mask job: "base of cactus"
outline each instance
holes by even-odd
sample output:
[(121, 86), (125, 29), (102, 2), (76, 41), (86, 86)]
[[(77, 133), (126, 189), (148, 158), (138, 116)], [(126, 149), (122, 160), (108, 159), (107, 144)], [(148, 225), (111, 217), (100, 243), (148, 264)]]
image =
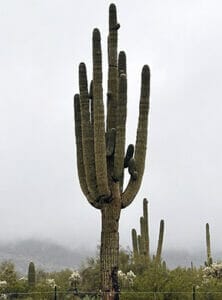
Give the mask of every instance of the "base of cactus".
[(100, 254), (101, 276), (101, 288), (103, 296), (102, 299), (105, 300), (119, 300), (118, 269), (119, 247), (119, 221), (121, 208), (120, 203), (120, 195), (118, 186), (118, 183), (113, 184), (113, 189), (112, 193), (113, 197), (111, 203), (104, 205), (101, 211), (102, 217), (102, 224), (101, 241)]

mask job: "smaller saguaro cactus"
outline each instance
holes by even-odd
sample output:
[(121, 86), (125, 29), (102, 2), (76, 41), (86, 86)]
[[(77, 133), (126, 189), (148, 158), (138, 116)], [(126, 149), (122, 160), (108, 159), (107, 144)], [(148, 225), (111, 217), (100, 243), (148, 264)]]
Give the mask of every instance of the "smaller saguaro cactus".
[(36, 277), (35, 266), (33, 262), (31, 262), (29, 263), (28, 272), (28, 283), (29, 287), (34, 287), (36, 282)]
[(213, 262), (211, 252), (210, 234), (209, 223), (206, 223), (206, 240), (207, 256), (207, 261), (205, 263), (206, 266), (211, 266)]
[[(146, 198), (144, 198), (143, 201), (143, 215), (140, 219), (140, 233), (138, 236), (135, 228), (133, 228), (131, 232), (132, 234), (132, 240), (133, 250), (134, 260), (136, 261), (139, 257), (143, 257), (148, 263), (151, 259), (150, 254), (150, 250), (149, 229), (149, 225), (148, 206), (148, 202)], [(156, 263), (159, 264), (161, 263), (161, 258), (163, 242), (164, 232), (164, 220), (160, 221), (159, 235), (157, 249), (156, 254), (154, 257)]]
[(161, 220), (160, 223), (159, 232), (159, 236), (157, 250), (155, 259), (157, 264), (161, 263), (162, 246), (163, 244), (164, 228), (164, 220)]

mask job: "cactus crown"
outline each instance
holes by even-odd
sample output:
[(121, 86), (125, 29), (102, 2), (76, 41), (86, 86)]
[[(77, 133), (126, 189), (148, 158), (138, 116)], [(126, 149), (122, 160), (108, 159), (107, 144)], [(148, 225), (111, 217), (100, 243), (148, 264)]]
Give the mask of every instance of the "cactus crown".
[[(112, 187), (113, 183), (118, 183), (121, 197), (121, 207), (124, 208), (132, 202), (140, 187), (144, 170), (146, 151), (149, 102), (149, 95), (150, 73), (149, 68), (146, 64), (142, 69), (141, 82), (141, 89), (139, 115), (136, 140), (135, 146), (131, 144), (129, 145), (125, 156), (125, 139), (127, 108), (127, 83), (126, 60), (125, 52), (118, 52), (117, 48), (118, 44), (118, 30), (120, 26), (117, 21), (116, 5), (111, 4), (109, 8), (108, 60), (108, 77), (107, 108), (106, 123), (105, 121), (103, 97), (102, 74), (102, 62), (101, 39), (99, 30), (94, 28), (93, 33), (92, 41), (93, 49), (93, 76), (89, 89), (88, 84), (86, 67), (84, 63), (80, 63), (79, 68), (79, 93), (74, 96), (75, 124), (75, 128), (77, 151), (77, 162), (79, 179), (82, 190), (89, 202), (96, 208), (101, 209), (103, 204), (112, 201)], [(124, 175), (124, 168), (128, 168), (130, 179), (125, 190), (123, 189)]]

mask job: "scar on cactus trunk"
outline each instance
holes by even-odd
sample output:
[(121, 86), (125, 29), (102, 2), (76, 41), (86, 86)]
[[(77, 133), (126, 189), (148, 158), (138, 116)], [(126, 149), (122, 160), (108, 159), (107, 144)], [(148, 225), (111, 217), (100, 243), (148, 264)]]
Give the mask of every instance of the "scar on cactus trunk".
[[(86, 67), (84, 63), (80, 63), (79, 68), (79, 94), (75, 94), (74, 101), (76, 147), (78, 176), (82, 191), (90, 204), (95, 208), (100, 209), (102, 218), (102, 225), (100, 255), (101, 269), (101, 287), (103, 300), (110, 300), (119, 299), (118, 274), (119, 239), (119, 222), (121, 210), (129, 206), (134, 199), (140, 187), (144, 171), (146, 152), (149, 103), (150, 70), (147, 65), (143, 66), (141, 77), (141, 89), (139, 109), (139, 114), (135, 146), (131, 143), (125, 151), (125, 139), (127, 107), (127, 83), (126, 60), (125, 52), (122, 51), (118, 53), (117, 49), (118, 37), (118, 30), (120, 26), (117, 22), (116, 6), (112, 3), (109, 8), (108, 60), (108, 78), (107, 109), (106, 122), (105, 120), (103, 99), (102, 76), (102, 57), (100, 33), (98, 29), (94, 29), (92, 38), (93, 50), (93, 77), (89, 86), (88, 84)], [(124, 169), (128, 169), (130, 176), (128, 184), (124, 185)]]

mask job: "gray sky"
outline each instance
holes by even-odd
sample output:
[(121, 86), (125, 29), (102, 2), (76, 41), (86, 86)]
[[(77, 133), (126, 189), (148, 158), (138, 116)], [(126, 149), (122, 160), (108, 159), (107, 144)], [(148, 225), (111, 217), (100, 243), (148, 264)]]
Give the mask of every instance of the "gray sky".
[[(125, 50), (127, 54), (128, 72), (128, 122), (127, 143), (134, 143), (137, 120), (140, 83), (140, 72), (143, 64), (150, 64), (152, 77), (151, 86), (151, 104), (147, 159), (142, 188), (132, 205), (122, 212), (120, 227), (121, 245), (131, 245), (131, 227), (139, 228), (139, 218), (142, 213), (142, 198), (148, 197), (150, 205), (150, 231), (152, 247), (156, 247), (159, 222), (162, 217), (166, 223), (164, 248), (185, 248), (191, 251), (199, 245), (203, 250), (205, 246), (205, 223), (210, 222), (213, 249), (222, 249), (221, 225), (222, 167), (221, 116), (222, 80), (221, 76), (222, 62), (222, 22), (221, 13), (222, 5), (220, 0), (152, 0), (124, 1), (115, 1), (118, 9), (118, 20), (121, 25), (119, 32), (119, 50)], [(0, 57), (0, 200), (0, 240), (32, 237), (50, 239), (74, 247), (84, 246), (94, 249), (100, 240), (100, 214), (88, 204), (82, 195), (77, 177), (73, 120), (73, 94), (78, 91), (78, 64), (82, 61), (87, 63), (89, 78), (91, 74), (91, 37), (93, 28), (97, 26), (101, 30), (103, 45), (104, 79), (107, 71), (106, 42), (108, 26), (108, 11), (109, 1), (95, 0), (0, 0), (0, 34), (1, 38)]]

